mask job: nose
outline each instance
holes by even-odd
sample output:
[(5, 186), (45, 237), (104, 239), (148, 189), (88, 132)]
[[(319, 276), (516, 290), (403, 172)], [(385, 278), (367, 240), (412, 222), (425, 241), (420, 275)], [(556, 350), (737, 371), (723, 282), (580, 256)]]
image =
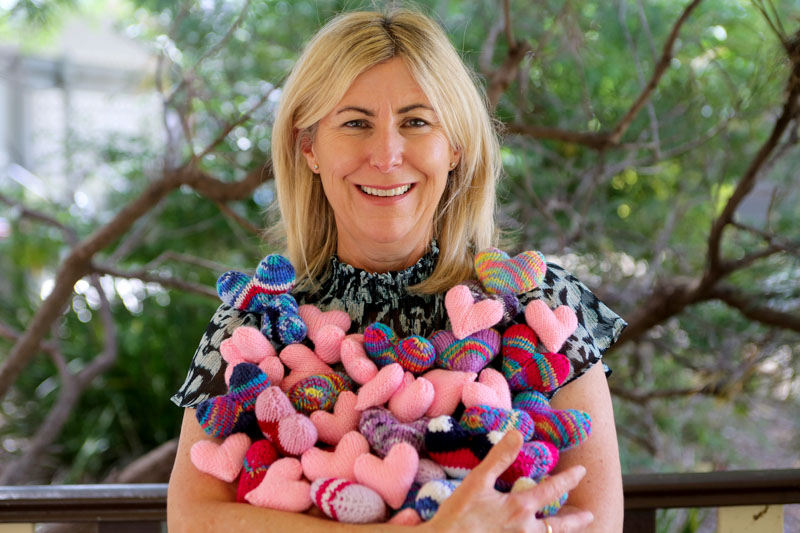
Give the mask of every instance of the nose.
[(403, 160), (403, 148), (404, 140), (401, 134), (393, 126), (387, 126), (376, 129), (372, 136), (370, 148), (370, 165), (383, 173), (390, 172), (402, 164)]

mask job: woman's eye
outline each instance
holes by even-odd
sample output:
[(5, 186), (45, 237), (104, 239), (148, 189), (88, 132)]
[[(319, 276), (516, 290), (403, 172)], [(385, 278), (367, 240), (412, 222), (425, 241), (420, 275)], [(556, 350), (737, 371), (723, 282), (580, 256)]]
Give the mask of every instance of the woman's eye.
[(411, 126), (412, 127), (423, 127), (428, 125), (428, 124), (425, 120), (417, 118), (414, 118), (407, 121), (407, 125)]
[(354, 119), (356, 120), (351, 120), (344, 123), (343, 126), (350, 128), (363, 128), (365, 125), (365, 121), (361, 119)]

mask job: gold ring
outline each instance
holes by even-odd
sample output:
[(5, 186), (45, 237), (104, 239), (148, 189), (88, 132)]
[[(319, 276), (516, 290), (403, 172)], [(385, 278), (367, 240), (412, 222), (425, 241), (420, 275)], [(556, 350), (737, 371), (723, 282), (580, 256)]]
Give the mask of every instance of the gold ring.
[(546, 528), (546, 533), (553, 533), (553, 530), (551, 525), (544, 519), (542, 519), (542, 521)]

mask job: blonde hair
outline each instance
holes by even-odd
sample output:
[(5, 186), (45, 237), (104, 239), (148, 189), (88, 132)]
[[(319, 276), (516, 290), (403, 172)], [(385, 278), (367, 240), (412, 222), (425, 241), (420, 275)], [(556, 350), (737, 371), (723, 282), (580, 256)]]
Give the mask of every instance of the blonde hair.
[(419, 294), (443, 292), (459, 282), (473, 277), (473, 253), (494, 245), (498, 237), (495, 222), (496, 185), (501, 169), (498, 138), (487, 109), (485, 94), (440, 27), (426, 16), (410, 10), (398, 9), (386, 13), (354, 12), (339, 15), (324, 26), (307, 45), (285, 83), (273, 130), (272, 155), (277, 194), (288, 256), (297, 270), (299, 284), (312, 283), (326, 274), (330, 257), (337, 251), (337, 235), (333, 212), (327, 201), (320, 181), (308, 167), (300, 146), (313, 138), (317, 123), (336, 106), (357, 76), (375, 65), (396, 57), (402, 58), (431, 103), (452, 146), (461, 152), (459, 165), (450, 173), (434, 219), (433, 235), (440, 251), (435, 270), (429, 278), (414, 288)]

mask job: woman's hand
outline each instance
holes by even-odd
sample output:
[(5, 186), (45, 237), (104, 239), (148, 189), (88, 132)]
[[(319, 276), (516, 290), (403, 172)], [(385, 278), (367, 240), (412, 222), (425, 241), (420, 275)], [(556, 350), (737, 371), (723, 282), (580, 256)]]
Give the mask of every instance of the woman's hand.
[(523, 443), (522, 435), (516, 431), (510, 431), (499, 443), (495, 445), (487, 456), (464, 480), (448, 499), (444, 501), (434, 516), (427, 524), (431, 531), (467, 533), (471, 532), (498, 531), (541, 533), (570, 533), (580, 531), (594, 519), (590, 512), (571, 507), (565, 507), (555, 516), (542, 520), (535, 517), (536, 511), (554, 501), (577, 485), (586, 472), (582, 466), (576, 466), (552, 477), (530, 489), (513, 493), (502, 493), (494, 489), (495, 480), (515, 461)]

